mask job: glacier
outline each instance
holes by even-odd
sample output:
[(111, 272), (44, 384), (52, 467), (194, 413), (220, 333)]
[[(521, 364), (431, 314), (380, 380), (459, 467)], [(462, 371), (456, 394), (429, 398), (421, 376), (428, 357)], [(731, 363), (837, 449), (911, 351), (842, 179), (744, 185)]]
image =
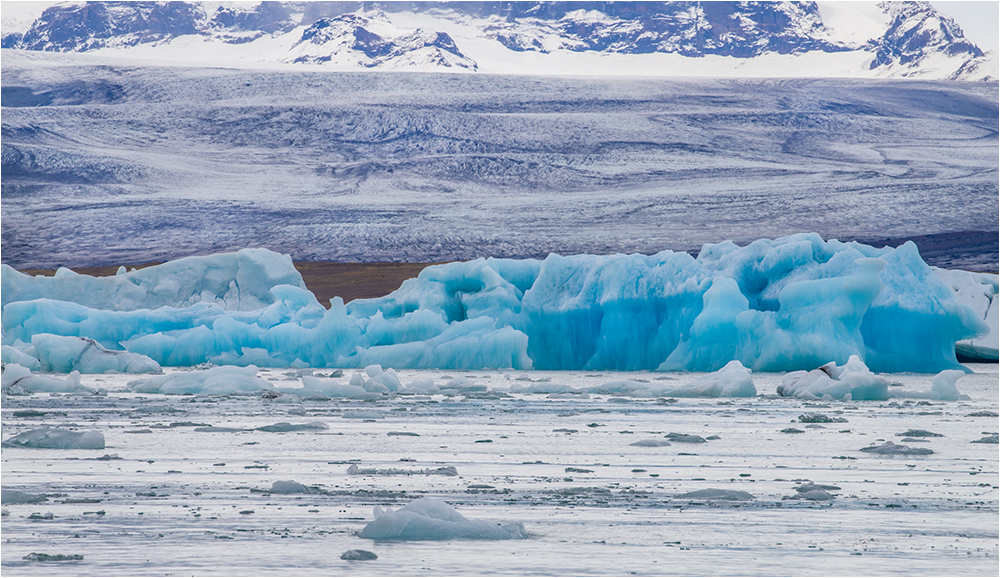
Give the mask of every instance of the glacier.
[[(757, 241), (742, 247), (730, 242), (705, 245), (697, 257), (667, 250), (653, 255), (550, 255), (544, 259), (480, 259), (429, 266), (386, 297), (345, 302), (334, 297), (328, 310), (304, 287), (289, 258), (263, 249), (197, 258), (198, 267), (170, 263), (102, 279), (67, 273), (49, 279), (33, 278), (4, 266), (2, 328), (5, 357), (18, 358), (56, 336), (86, 338), (108, 350), (139, 354), (162, 366), (224, 365), (272, 367), (349, 367), (374, 369), (351, 386), (374, 392), (365, 382), (380, 379), (382, 367), (460, 369), (495, 368), (538, 369), (718, 371), (734, 360), (753, 372), (811, 370), (832, 362), (843, 366), (854, 355), (872, 371), (933, 373), (962, 367), (956, 359), (955, 342), (989, 336), (996, 288), (987, 277), (949, 278), (950, 285), (974, 283), (980, 304), (971, 306), (923, 260), (913, 242), (894, 248), (841, 242), (810, 233)], [(313, 381), (312, 387), (336, 395), (359, 395), (361, 390)], [(119, 291), (145, 288), (143, 295), (119, 299)], [(70, 371), (76, 367), (63, 363), (53, 370)], [(93, 294), (83, 297), (81, 287), (95, 287)]]

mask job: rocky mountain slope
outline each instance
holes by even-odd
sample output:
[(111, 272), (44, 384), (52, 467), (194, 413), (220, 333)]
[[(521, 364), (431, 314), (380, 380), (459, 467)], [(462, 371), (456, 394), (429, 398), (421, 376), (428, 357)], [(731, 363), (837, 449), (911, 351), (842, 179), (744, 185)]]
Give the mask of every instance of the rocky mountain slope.
[(57, 4), (21, 30), (3, 30), (2, 47), (33, 51), (92, 52), (190, 64), (260, 65), (293, 64), (340, 70), (478, 71), (487, 73), (689, 76), (919, 77), (927, 79), (996, 80), (997, 60), (967, 40), (955, 22), (925, 2), (838, 3), (816, 2), (277, 2), (241, 3), (155, 2), (91, 2)]

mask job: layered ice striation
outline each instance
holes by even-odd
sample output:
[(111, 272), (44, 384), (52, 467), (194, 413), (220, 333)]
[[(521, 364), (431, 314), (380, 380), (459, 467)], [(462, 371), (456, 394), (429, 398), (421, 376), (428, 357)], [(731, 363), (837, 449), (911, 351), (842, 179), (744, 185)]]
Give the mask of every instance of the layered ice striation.
[[(21, 292), (23, 299), (7, 303), (3, 310), (4, 345), (26, 344), (41, 333), (90, 338), (106, 349), (135, 352), (165, 366), (188, 366), (202, 363), (292, 367), (498, 368), (717, 371), (734, 360), (752, 371), (810, 370), (831, 362), (844, 365), (854, 355), (875, 372), (933, 372), (959, 368), (954, 343), (989, 335), (988, 315), (995, 297), (979, 279), (972, 279), (991, 305), (972, 308), (922, 260), (914, 244), (882, 248), (823, 239), (817, 234), (798, 234), (775, 240), (760, 240), (742, 248), (731, 242), (706, 245), (697, 258), (668, 250), (654, 255), (551, 255), (542, 260), (480, 259), (428, 267), (388, 296), (345, 303), (336, 297), (327, 310), (301, 285), (282, 283), (276, 275), (233, 283), (216, 279), (215, 286), (269, 285), (270, 301), (253, 310), (227, 310), (210, 291), (202, 291), (207, 300), (192, 304), (204, 282), (186, 277), (173, 280), (179, 286), (189, 282), (195, 289), (176, 288), (177, 301), (160, 307), (125, 306), (108, 292), (105, 303), (86, 304)], [(311, 386), (329, 395), (360, 396), (360, 390), (316, 382)], [(285, 262), (267, 251), (237, 253), (269, 263)], [(147, 275), (169, 285), (173, 273), (169, 263), (159, 274), (154, 267)], [(64, 296), (59, 281), (78, 277), (66, 275), (51, 279), (48, 296)], [(234, 255), (222, 255), (219, 262), (233, 262)]]

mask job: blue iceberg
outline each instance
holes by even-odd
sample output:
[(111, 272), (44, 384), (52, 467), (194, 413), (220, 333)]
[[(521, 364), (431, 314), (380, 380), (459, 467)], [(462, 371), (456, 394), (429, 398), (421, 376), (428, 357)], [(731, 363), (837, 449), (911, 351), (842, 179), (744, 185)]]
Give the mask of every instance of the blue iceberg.
[[(484, 259), (430, 266), (386, 297), (349, 302), (334, 298), (327, 310), (302, 285), (261, 265), (261, 279), (240, 281), (240, 308), (204, 288), (206, 283), (188, 275), (176, 280), (169, 264), (142, 270), (154, 285), (175, 286), (173, 302), (127, 307), (106, 291), (103, 302), (80, 303), (61, 298), (60, 280), (76, 281), (76, 275), (55, 276), (44, 294), (20, 288), (24, 276), (4, 267), (4, 287), (15, 286), (22, 299), (5, 302), (2, 318), (3, 344), (28, 343), (41, 333), (89, 338), (107, 349), (139, 353), (164, 366), (188, 366), (208, 362), (219, 365), (305, 367), (477, 368), (717, 371), (734, 360), (754, 372), (808, 370), (833, 362), (842, 366), (854, 355), (876, 372), (934, 372), (960, 368), (954, 344), (990, 333), (980, 313), (963, 303), (923, 260), (912, 243), (889, 249), (823, 239), (817, 234), (798, 234), (775, 240), (760, 240), (742, 248), (731, 242), (706, 245), (698, 256), (666, 251), (653, 255), (552, 255), (542, 260)], [(246, 260), (259, 257), (269, 263), (289, 263), (264, 250), (240, 253)], [(256, 309), (244, 309), (244, 285), (255, 287)], [(234, 260), (232, 254), (206, 258), (204, 271), (218, 271), (209, 264)], [(217, 288), (232, 286), (219, 276), (211, 282)], [(206, 300), (191, 303), (200, 290)], [(258, 295), (268, 285), (268, 299)]]

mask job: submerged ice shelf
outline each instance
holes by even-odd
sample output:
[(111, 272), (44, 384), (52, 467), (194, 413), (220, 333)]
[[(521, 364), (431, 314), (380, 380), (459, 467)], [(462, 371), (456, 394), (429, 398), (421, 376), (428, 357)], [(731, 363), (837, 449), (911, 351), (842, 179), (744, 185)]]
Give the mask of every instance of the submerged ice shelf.
[[(399, 370), (393, 373), (401, 384), (465, 385), (463, 390), (357, 399), (234, 394), (171, 395), (135, 392), (126, 374), (81, 375), (86, 392), (8, 396), (3, 403), (4, 440), (41, 428), (100, 432), (106, 443), (102, 449), (3, 448), (4, 542), (0, 562), (4, 575), (139, 575), (143, 574), (246, 575), (659, 575), (829, 575), (833, 567), (845, 575), (992, 575), (998, 562), (998, 445), (980, 441), (995, 434), (998, 406), (997, 365), (974, 363), (958, 383), (968, 400), (819, 401), (777, 396), (784, 374), (753, 373), (758, 396), (734, 399), (633, 397), (597, 389), (614, 381), (656, 385), (693, 381), (703, 376), (672, 372), (468, 371)], [(400, 511), (421, 498), (445, 503), (469, 521), (502, 523), (517, 540), (481, 540), (475, 535), (432, 540), (433, 516), (427, 516), (409, 541), (363, 531), (377, 520), (373, 509)], [(328, 370), (262, 369), (256, 375), (273, 390), (300, 389), (305, 373), (324, 380)], [(933, 388), (930, 375), (896, 374), (888, 390), (924, 391)], [(378, 556), (365, 562), (339, 560), (340, 553), (361, 548)], [(84, 558), (58, 563), (26, 559), (32, 552)], [(868, 450), (888, 443), (923, 453), (883, 454)], [(558, 391), (591, 391), (588, 397), (559, 397)], [(190, 374), (198, 370), (165, 368), (165, 376)], [(635, 444), (642, 440), (663, 440), (664, 445)]]
[(735, 359), (754, 371), (811, 370), (829, 362), (846, 363), (853, 354), (877, 372), (957, 370), (956, 342), (969, 344), (962, 354), (996, 360), (996, 276), (937, 272), (925, 264), (912, 242), (897, 248), (876, 248), (800, 234), (773, 240), (762, 239), (742, 248), (730, 242), (705, 246), (697, 258), (667, 250), (656, 255), (550, 256), (543, 260), (483, 259), (428, 267), (387, 297), (343, 303), (338, 297), (326, 310), (303, 285), (289, 258), (259, 250), (184, 260), (99, 280), (65, 271), (53, 278), (31, 278), (3, 266), (3, 353), (5, 362), (74, 358), (81, 344), (52, 338), (50, 334), (89, 339), (110, 352), (98, 361), (98, 348), (88, 348), (91, 361), (40, 365), (63, 371), (108, 366), (107, 355), (128, 350), (141, 370), (202, 364), (307, 367), (482, 368), (625, 370), (643, 369), (716, 371)]

